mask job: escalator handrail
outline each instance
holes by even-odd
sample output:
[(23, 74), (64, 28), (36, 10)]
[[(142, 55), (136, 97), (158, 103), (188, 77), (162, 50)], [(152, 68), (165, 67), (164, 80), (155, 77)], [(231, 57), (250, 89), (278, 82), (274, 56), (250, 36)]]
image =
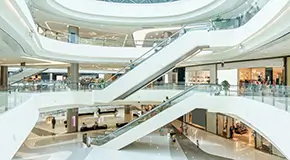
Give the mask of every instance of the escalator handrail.
[(114, 138), (118, 136), (114, 134), (118, 132), (121, 130), (122, 130), (127, 127), (139, 120), (149, 115), (150, 114), (151, 114), (155, 111), (168, 104), (169, 104), (175, 100), (181, 97), (187, 93), (201, 86), (216, 87), (219, 89), (216, 91), (212, 91), (216, 93), (217, 93), (221, 91), (221, 86), (216, 84), (208, 84), (204, 85), (203, 84), (199, 85), (193, 86), (187, 89), (180, 93), (179, 93), (166, 101), (162, 103), (155, 108), (151, 110), (130, 122), (126, 125), (122, 127), (107, 135), (100, 140), (102, 140), (111, 135), (115, 136), (114, 137)]
[[(135, 67), (146, 60), (151, 57), (157, 53), (165, 47), (167, 46), (162, 47), (170, 38), (171, 40), (169, 44), (175, 40), (174, 37), (175, 36), (179, 34), (182, 29), (186, 29), (188, 26), (192, 26), (192, 24), (188, 24), (183, 26), (177, 31), (169, 37), (165, 39), (161, 42), (147, 51), (143, 54), (134, 60), (133, 59), (132, 64), (134, 64), (134, 68)], [(105, 83), (107, 83), (113, 79), (113, 78), (118, 76), (121, 72), (126, 70), (126, 68), (130, 67), (131, 64), (129, 64), (117, 71), (115, 74), (105, 81)], [(152, 51), (159, 48), (160, 47), (162, 48), (153, 53), (149, 56), (141, 60), (140, 62), (136, 63), (138, 61), (146, 55)], [(210, 25), (206, 23), (205, 23), (194, 24), (196, 25), (206, 25), (207, 28), (205, 29), (210, 29), (208, 28)], [(176, 37), (178, 38), (181, 36)], [(186, 34), (185, 32), (184, 34)]]

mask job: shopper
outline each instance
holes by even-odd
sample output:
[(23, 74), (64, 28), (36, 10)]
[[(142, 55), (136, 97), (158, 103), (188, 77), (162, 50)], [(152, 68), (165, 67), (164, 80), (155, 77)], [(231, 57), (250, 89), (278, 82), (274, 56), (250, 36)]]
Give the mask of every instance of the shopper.
[(234, 127), (232, 125), (230, 128), (230, 139), (233, 139), (234, 129)]
[(171, 128), (169, 132), (170, 134), (170, 138), (174, 137), (172, 136), (175, 135), (175, 132), (173, 128)]
[(116, 119), (118, 112), (118, 111), (115, 107), (114, 112), (114, 116)]
[(176, 136), (174, 134), (172, 137), (172, 144), (174, 145), (176, 142)]
[(55, 117), (53, 117), (51, 123), (52, 121), (52, 129), (55, 129), (56, 120)]
[(87, 126), (85, 122), (82, 123), (82, 128), (87, 128)]
[(182, 123), (179, 129), (180, 135), (181, 136), (183, 132), (183, 126)]
[(184, 28), (185, 27), (181, 28), (179, 32), (179, 36), (181, 36), (185, 34), (186, 33), (186, 29)]
[(154, 41), (153, 46), (155, 53), (159, 51), (159, 49), (158, 45), (156, 41)]
[(196, 140), (196, 145), (198, 149), (199, 147), (199, 140)]
[(93, 128), (95, 131), (98, 127), (98, 122), (96, 120), (94, 126), (93, 124)]
[(131, 71), (134, 67), (133, 61), (131, 59), (130, 61), (130, 65), (129, 63), (130, 69)]
[(187, 124), (184, 123), (183, 128), (184, 134), (187, 135), (188, 135), (188, 128)]

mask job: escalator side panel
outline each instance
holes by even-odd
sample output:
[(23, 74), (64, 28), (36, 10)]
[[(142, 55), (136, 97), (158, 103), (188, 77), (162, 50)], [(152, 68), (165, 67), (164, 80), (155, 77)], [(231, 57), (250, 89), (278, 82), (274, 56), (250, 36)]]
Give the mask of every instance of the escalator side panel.
[(102, 147), (112, 149), (118, 150), (121, 149), (126, 146), (143, 137), (160, 128), (183, 115), (195, 109), (195, 107), (190, 105), (185, 105), (181, 102), (188, 100), (186, 99), (192, 99), (193, 95), (188, 97), (182, 101), (165, 110), (161, 112), (142, 123), (132, 128), (126, 132), (116, 138), (113, 139), (102, 145)]
[(207, 47), (208, 46), (204, 46), (202, 47), (197, 47), (195, 48), (191, 51), (186, 54), (182, 57), (181, 57), (172, 63), (165, 67), (161, 70), (159, 71), (155, 74), (147, 78), (141, 83), (137, 85), (133, 88), (129, 90), (114, 100), (122, 100), (126, 98), (147, 85), (151, 82), (155, 80), (172, 70), (176, 65), (177, 64), (181, 61), (185, 59), (193, 54), (197, 51), (203, 48)]
[[(101, 102), (107, 103), (118, 98), (125, 97), (130, 95), (129, 90), (132, 90), (132, 94), (138, 89), (148, 83), (162, 74), (166, 71), (174, 67), (178, 62), (192, 54), (192, 50), (200, 46), (207, 46), (209, 42), (208, 38), (204, 38), (209, 34), (206, 30), (192, 33), (191, 32), (187, 33), (170, 44), (157, 53), (152, 56), (121, 77), (114, 82), (103, 90), (101, 94), (96, 95), (95, 99)], [(202, 38), (197, 38), (199, 34), (204, 37)], [(137, 88), (136, 85), (140, 85)], [(168, 67), (168, 69), (163, 69)]]

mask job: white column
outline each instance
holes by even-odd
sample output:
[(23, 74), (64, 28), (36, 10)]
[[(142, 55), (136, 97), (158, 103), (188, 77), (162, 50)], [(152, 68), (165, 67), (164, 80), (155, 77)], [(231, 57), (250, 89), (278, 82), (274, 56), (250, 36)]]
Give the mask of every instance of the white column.
[(52, 81), (53, 79), (53, 73), (50, 73), (49, 76), (49, 80)]
[(219, 83), (217, 77), (217, 64), (214, 64), (210, 69), (210, 83), (213, 84), (218, 84)]

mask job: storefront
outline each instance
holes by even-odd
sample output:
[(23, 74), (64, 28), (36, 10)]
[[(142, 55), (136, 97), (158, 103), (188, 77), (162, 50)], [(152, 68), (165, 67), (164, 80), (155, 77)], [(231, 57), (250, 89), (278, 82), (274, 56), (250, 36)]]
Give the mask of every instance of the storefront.
[(207, 110), (205, 109), (196, 109), (192, 111), (183, 116), (182, 120), (180, 120), (186, 123), (201, 129), (205, 130), (206, 128), (206, 116)]
[(179, 120), (187, 124), (206, 131), (228, 139), (232, 139), (233, 141), (237, 141), (241, 142), (246, 145), (257, 149), (267, 153), (282, 157), (284, 157), (277, 148), (276, 148), (268, 141), (245, 123), (241, 121), (230, 116), (224, 114), (211, 112), (207, 112), (207, 110), (203, 109), (196, 109), (179, 118)]
[(282, 153), (268, 141), (263, 137), (260, 134), (256, 133), (255, 134), (255, 148), (261, 151), (271, 154), (281, 157), (284, 157)]
[(246, 124), (241, 121), (229, 116), (223, 114), (217, 113), (217, 135), (222, 136), (222, 137), (245, 143), (248, 146), (250, 146), (267, 153), (282, 157), (284, 157), (278, 149), (276, 148), (268, 141), (262, 136), (256, 132), (250, 127)]
[(243, 68), (239, 69), (239, 82), (250, 82), (254, 83), (255, 82), (259, 82), (269, 84), (276, 84), (276, 85), (280, 84), (284, 84), (284, 79), (285, 81), (284, 74), (284, 68), (282, 67), (269, 67), (265, 68)]
[(229, 82), (230, 84), (235, 86), (240, 84), (240, 82), (253, 82), (260, 81), (266, 82), (269, 84), (284, 84), (285, 78), (285, 74), (284, 63), (283, 58), (277, 58), (273, 59), (258, 60), (250, 61), (246, 61), (227, 63), (212, 65), (197, 66), (191, 67), (186, 67), (185, 76), (185, 84), (206, 84), (210, 82), (214, 82), (213, 76), (215, 67), (216, 65), (217, 72), (216, 70), (217, 76), (216, 76), (218, 85), (225, 80)]
[(209, 65), (205, 66), (189, 67), (187, 67), (185, 69), (185, 83), (188, 85), (201, 84), (205, 84), (214, 83), (214, 79), (216, 79), (215, 69), (215, 65)]
[(250, 146), (254, 147), (254, 133), (252, 129), (242, 122), (229, 116), (217, 113), (217, 121), (218, 121), (217, 125), (218, 131), (218, 135), (226, 138), (233, 139), (233, 140), (243, 142)]

